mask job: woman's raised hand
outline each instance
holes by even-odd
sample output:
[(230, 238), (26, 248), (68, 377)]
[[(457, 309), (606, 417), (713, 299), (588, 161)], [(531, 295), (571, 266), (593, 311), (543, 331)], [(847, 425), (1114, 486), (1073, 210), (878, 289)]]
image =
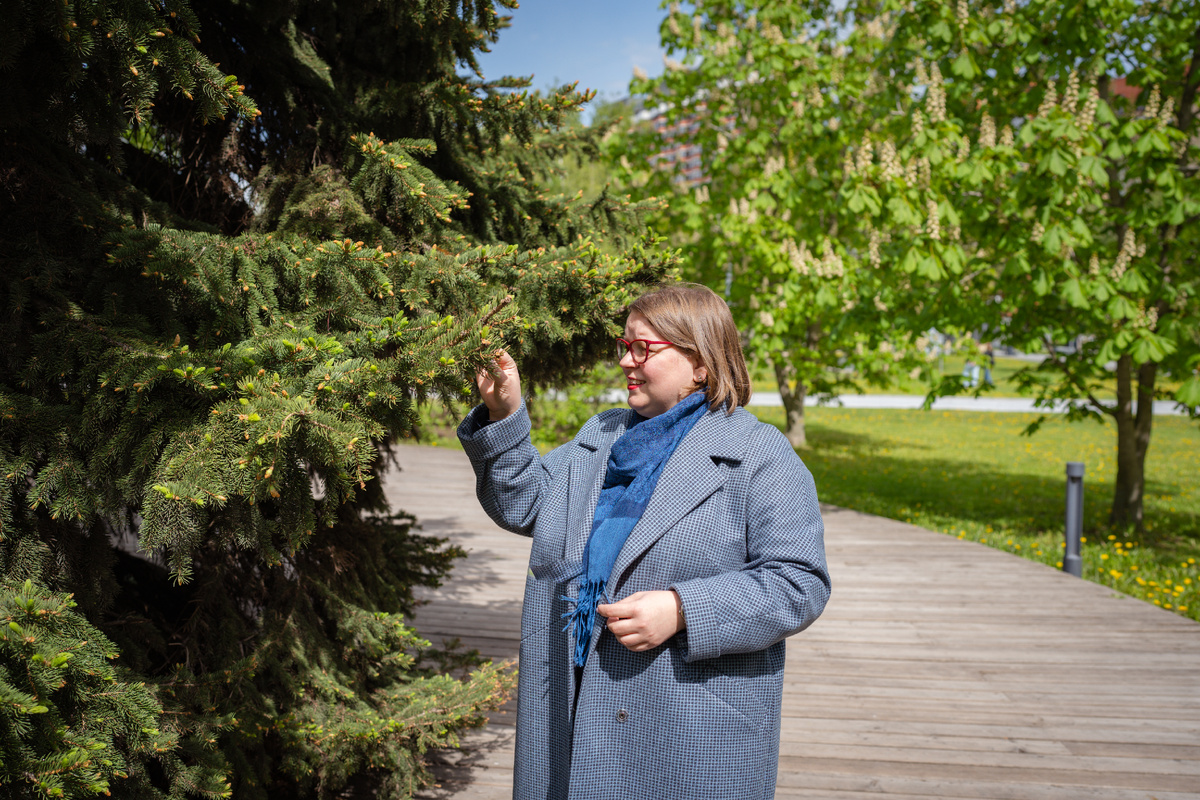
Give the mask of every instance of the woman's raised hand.
[(493, 360), (489, 362), (488, 367), (477, 374), (477, 384), (484, 403), (488, 409), (490, 421), (499, 421), (513, 414), (520, 408), (522, 400), (519, 371), (515, 360), (505, 351), (501, 349)]

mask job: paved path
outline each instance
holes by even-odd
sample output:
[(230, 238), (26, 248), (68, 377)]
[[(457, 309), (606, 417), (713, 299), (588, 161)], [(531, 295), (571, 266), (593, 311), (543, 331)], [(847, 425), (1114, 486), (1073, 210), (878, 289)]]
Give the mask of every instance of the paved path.
[[(828, 553), (835, 591), (823, 618), (788, 643), (778, 798), (936, 800), (1200, 800), (1200, 624), (1019, 557), (894, 521), (825, 506)], [(451, 537), (471, 554), (415, 618), (419, 632), (434, 640), (456, 636), (493, 659), (515, 658), (529, 540), (496, 529), (475, 501), (473, 475), (462, 452), (414, 446), (398, 448), (400, 470), (383, 478), (394, 505), (417, 514), (427, 532)], [(441, 785), (420, 797), (489, 800), (512, 796), (512, 708), (495, 715), (488, 729), (467, 737), (465, 750), (438, 756)]]
[[(1032, 398), (952, 396), (937, 398), (933, 405), (933, 410), (1027, 413), (1065, 413), (1070, 406), (1066, 401), (1059, 401), (1049, 408), (1037, 408)], [(855, 409), (921, 409), (925, 399), (924, 395), (868, 394), (849, 394), (836, 397), (826, 405)], [(754, 391), (747, 406), (782, 406), (782, 400), (779, 391)], [(1155, 415), (1183, 415), (1187, 413), (1186, 408), (1173, 401), (1153, 401), (1153, 411)], [(610, 403), (624, 403), (627, 396), (624, 389), (611, 389), (602, 398)], [(814, 407), (824, 404), (816, 397), (808, 396), (805, 402), (805, 407)], [(1136, 401), (1133, 406), (1136, 412)]]
[[(1031, 398), (953, 396), (937, 398), (933, 405), (933, 410), (947, 410), (1024, 413), (1066, 413), (1069, 405), (1064, 401), (1056, 403), (1052, 408), (1037, 408)], [(925, 396), (866, 394), (862, 395), (841, 395), (830, 404), (847, 408), (882, 409), (920, 409), (924, 402)], [(753, 394), (748, 406), (782, 406), (782, 401), (779, 392), (760, 391)], [(1187, 412), (1173, 401), (1153, 401), (1154, 415), (1181, 415)], [(821, 404), (816, 398), (807, 397), (805, 405), (811, 407)], [(617, 402), (625, 400), (622, 395)]]

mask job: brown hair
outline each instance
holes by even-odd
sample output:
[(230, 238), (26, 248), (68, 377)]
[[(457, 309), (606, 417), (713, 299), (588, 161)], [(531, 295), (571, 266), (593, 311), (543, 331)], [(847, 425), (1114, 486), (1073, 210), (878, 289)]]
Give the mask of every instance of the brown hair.
[(707, 371), (706, 387), (707, 397), (711, 410), (723, 406), (731, 413), (740, 405), (745, 406), (751, 397), (751, 386), (738, 331), (726, 302), (710, 289), (698, 284), (669, 284), (641, 296), (629, 306), (628, 313), (640, 313), (659, 334), (682, 350), (696, 356)]

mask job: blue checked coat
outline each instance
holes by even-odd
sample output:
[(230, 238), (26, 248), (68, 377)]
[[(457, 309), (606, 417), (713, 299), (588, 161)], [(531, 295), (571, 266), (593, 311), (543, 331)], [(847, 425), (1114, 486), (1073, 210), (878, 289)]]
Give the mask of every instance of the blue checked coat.
[(613, 602), (639, 591), (674, 588), (682, 600), (687, 628), (654, 650), (637, 653), (627, 650), (600, 624), (592, 633), (588, 658), (578, 686), (572, 658), (574, 643), (561, 618), (570, 606), (561, 598), (574, 595), (611, 444), (623, 433), (632, 411), (620, 408), (593, 417), (571, 442), (542, 457), (529, 441), (530, 422), (524, 408), (509, 418), (483, 427), (487, 409), (480, 405), (460, 425), (459, 436), (477, 474), (477, 494), (485, 510), (501, 527), (533, 538), (522, 619), (514, 795), (519, 800), (725, 800), (773, 798), (776, 783), (785, 638), (809, 626), (822, 611), (831, 590), (823, 551), (823, 527), (812, 477), (783, 436), (740, 407), (731, 415), (709, 411), (690, 431), (665, 466), (650, 503), (620, 552), (606, 589)]

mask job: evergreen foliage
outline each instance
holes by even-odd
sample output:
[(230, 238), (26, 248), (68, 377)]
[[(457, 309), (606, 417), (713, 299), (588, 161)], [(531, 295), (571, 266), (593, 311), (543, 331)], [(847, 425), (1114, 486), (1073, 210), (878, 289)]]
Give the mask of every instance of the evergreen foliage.
[(461, 552), (414, 531), (412, 518), (391, 513), (373, 475), (386, 461), (389, 440), (415, 428), (419, 402), (468, 398), (474, 374), (501, 345), (518, 357), (531, 386), (570, 379), (605, 354), (630, 293), (667, 275), (673, 259), (638, 233), (651, 203), (557, 195), (543, 188), (564, 151), (590, 143), (585, 132), (556, 129), (588, 96), (568, 87), (548, 95), (524, 92), (521, 80), (484, 81), (473, 58), (504, 24), (492, 3), (416, 2), (25, 2), (4, 4), (0, 26), (0, 231), (0, 571), (5, 624), (0, 650), (2, 793), (81, 797), (107, 792), (121, 797), (408, 795), (424, 780), (421, 753), (447, 744), (503, 698), (511, 682), (502, 668), (483, 664), (459, 679), (435, 671), (428, 646), (404, 623), (418, 586), (437, 586)]

